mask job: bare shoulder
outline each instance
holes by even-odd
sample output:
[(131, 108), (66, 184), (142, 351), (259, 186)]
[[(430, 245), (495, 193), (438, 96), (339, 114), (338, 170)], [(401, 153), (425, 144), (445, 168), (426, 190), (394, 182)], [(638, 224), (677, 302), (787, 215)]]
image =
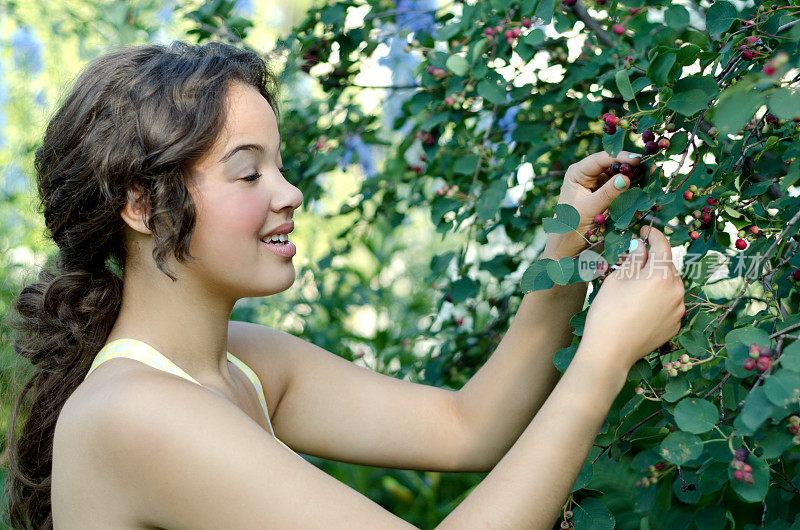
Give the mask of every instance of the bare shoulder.
[(87, 451), (103, 471), (103, 482), (127, 503), (131, 518), (142, 526), (208, 528), (328, 528), (363, 527), (392, 529), (413, 527), (281, 445), (232, 403), (189, 382), (160, 377), (157, 373), (133, 372), (117, 380), (111, 389), (93, 389), (96, 406), (83, 404), (73, 422), (90, 434)]
[(275, 414), (281, 398), (285, 393), (291, 378), (292, 364), (296, 356), (292, 355), (293, 341), (302, 340), (290, 334), (259, 324), (240, 321), (229, 321), (228, 330), (228, 351), (241, 360), (255, 371), (262, 383), (271, 415)]

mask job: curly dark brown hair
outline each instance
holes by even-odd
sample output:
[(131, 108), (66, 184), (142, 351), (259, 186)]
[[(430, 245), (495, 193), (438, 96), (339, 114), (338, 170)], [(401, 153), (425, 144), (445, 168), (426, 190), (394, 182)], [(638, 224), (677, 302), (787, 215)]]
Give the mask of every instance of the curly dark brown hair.
[[(31, 362), (35, 370), (16, 398), (7, 435), (9, 470), (4, 493), (7, 505), (1, 520), (13, 528), (53, 528), (51, 501), (53, 439), (56, 422), (63, 405), (84, 378), (94, 358), (104, 344), (120, 311), (125, 259), (121, 212), (133, 190), (140, 192), (154, 241), (153, 259), (163, 273), (176, 280), (165, 264), (171, 254), (182, 264), (193, 258), (188, 249), (195, 221), (195, 207), (187, 187), (191, 167), (209, 151), (225, 125), (225, 98), (230, 81), (242, 82), (257, 88), (279, 117), (277, 104), (278, 80), (266, 59), (254, 52), (216, 41), (197, 46), (174, 40), (171, 44), (149, 44), (116, 48), (89, 63), (48, 123), (41, 146), (35, 152), (37, 191), (48, 234), (58, 247), (58, 254), (16, 298), (8, 322), (14, 332), (13, 349)], [(16, 427), (19, 418), (25, 418), (23, 427)]]

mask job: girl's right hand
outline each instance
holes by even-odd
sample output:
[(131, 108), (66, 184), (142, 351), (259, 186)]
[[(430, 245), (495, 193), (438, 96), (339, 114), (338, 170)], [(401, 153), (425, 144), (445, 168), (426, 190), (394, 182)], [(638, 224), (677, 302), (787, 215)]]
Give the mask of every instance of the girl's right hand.
[(613, 357), (607, 360), (616, 363), (624, 363), (624, 368), (629, 369), (634, 363), (666, 342), (680, 331), (682, 318), (685, 312), (684, 299), (684, 285), (672, 261), (671, 245), (662, 232), (655, 228), (644, 226), (640, 231), (641, 239), (649, 241), (650, 247), (648, 252), (641, 240), (638, 247), (618, 262), (619, 267), (605, 278), (588, 311), (582, 340), (587, 342), (587, 353), (592, 356), (596, 352), (611, 352)]

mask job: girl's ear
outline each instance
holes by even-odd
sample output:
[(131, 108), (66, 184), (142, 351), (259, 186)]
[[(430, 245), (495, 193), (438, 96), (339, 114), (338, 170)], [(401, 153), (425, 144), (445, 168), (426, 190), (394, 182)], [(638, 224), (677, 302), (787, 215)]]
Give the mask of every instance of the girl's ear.
[(143, 192), (139, 186), (134, 185), (134, 189), (128, 191), (128, 200), (120, 214), (125, 223), (136, 231), (145, 234), (152, 234), (151, 230), (147, 228), (146, 223), (149, 213), (147, 210), (143, 196)]

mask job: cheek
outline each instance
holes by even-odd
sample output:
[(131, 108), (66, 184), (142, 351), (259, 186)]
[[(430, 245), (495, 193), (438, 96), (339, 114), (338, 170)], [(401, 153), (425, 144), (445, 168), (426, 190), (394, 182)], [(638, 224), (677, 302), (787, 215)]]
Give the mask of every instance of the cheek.
[(237, 193), (221, 197), (213, 201), (206, 201), (203, 206), (201, 231), (206, 237), (198, 238), (201, 245), (208, 244), (216, 248), (238, 246), (244, 241), (256, 242), (259, 235), (267, 230), (265, 224), (268, 216), (266, 200), (253, 193)]

